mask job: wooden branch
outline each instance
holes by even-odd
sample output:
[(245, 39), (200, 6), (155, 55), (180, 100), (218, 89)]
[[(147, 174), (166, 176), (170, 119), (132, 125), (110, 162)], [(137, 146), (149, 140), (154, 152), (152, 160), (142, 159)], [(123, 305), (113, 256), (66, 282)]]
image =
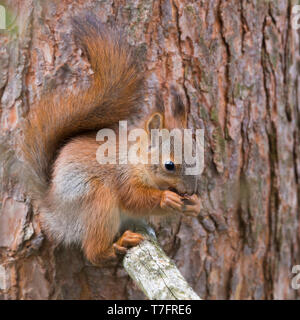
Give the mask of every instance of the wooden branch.
[(175, 265), (158, 244), (153, 229), (149, 227), (136, 231), (143, 234), (147, 239), (137, 246), (129, 250), (123, 261), (123, 266), (133, 280), (150, 300), (201, 300), (200, 298), (187, 283)]

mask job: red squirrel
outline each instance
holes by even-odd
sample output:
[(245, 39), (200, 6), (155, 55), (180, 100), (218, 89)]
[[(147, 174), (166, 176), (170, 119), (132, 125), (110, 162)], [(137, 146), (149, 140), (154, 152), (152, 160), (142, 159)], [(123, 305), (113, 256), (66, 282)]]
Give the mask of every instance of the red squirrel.
[(128, 164), (124, 165), (112, 164), (100, 165), (96, 159), (96, 153), (100, 143), (96, 141), (97, 130), (104, 128), (117, 128), (120, 120), (130, 120), (137, 123), (149, 133), (151, 129), (156, 129), (176, 127), (182, 128), (186, 127), (186, 112), (179, 97), (175, 96), (173, 117), (167, 126), (163, 111), (159, 108), (150, 116), (144, 119), (142, 110), (145, 84), (144, 74), (139, 67), (140, 61), (119, 32), (107, 28), (92, 14), (72, 18), (72, 23), (75, 42), (83, 51), (93, 70), (89, 87), (63, 95), (56, 90), (47, 93), (33, 106), (24, 122), (21, 146), (22, 156), (29, 169), (35, 183), (35, 188), (30, 190), (39, 208), (42, 226), (49, 238), (59, 243), (80, 245), (89, 261), (96, 264), (107, 258), (113, 257), (120, 253), (124, 254), (128, 248), (136, 245), (143, 240), (143, 236), (128, 229), (116, 240), (125, 219), (147, 218), (152, 215), (166, 215), (171, 212), (198, 215), (200, 208), (199, 198), (194, 194), (196, 186), (196, 177), (183, 175), (184, 165), (174, 164), (172, 160), (157, 165), (145, 164)]

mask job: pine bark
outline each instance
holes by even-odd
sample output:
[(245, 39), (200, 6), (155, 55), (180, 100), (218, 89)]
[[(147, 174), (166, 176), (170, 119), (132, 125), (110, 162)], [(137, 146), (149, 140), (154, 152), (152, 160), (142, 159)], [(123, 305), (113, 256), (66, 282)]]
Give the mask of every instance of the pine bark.
[[(149, 88), (159, 87), (164, 98), (168, 113), (171, 107), (170, 85), (175, 84), (189, 109), (189, 128), (205, 128), (205, 169), (198, 185), (203, 208), (199, 218), (175, 217), (170, 221), (161, 221), (155, 225), (159, 242), (174, 261), (187, 281), (202, 299), (299, 299), (299, 291), (291, 288), (292, 267), (300, 263), (299, 231), (300, 197), (300, 58), (299, 31), (292, 29), (291, 23), (294, 0), (228, 0), (194, 0), (109, 0), (105, 1), (79, 0), (8, 0), (5, 4), (9, 13), (9, 23), (6, 31), (0, 31), (0, 67), (1, 137), (9, 144), (11, 151), (16, 149), (15, 138), (19, 131), (22, 118), (27, 116), (31, 106), (49, 88), (70, 88), (87, 77), (85, 60), (79, 58), (72, 38), (69, 17), (84, 10), (92, 10), (105, 23), (120, 25), (126, 30), (131, 43), (145, 54)], [(45, 237), (40, 227), (38, 209), (34, 209), (12, 173), (2, 168), (2, 173), (10, 176), (9, 183), (4, 186), (0, 215), (0, 299), (145, 299), (144, 295), (134, 284), (120, 264), (101, 268), (89, 265), (79, 249), (56, 247)]]

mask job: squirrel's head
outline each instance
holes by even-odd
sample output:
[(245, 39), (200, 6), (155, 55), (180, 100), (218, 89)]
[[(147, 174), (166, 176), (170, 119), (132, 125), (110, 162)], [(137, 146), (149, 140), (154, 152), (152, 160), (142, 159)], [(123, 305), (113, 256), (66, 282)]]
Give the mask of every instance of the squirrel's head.
[(192, 155), (195, 145), (191, 134), (189, 139), (184, 139), (185, 133), (184, 131), (187, 127), (187, 114), (180, 96), (172, 89), (173, 100), (172, 111), (172, 116), (165, 117), (164, 112), (159, 111), (151, 115), (146, 123), (146, 129), (149, 139), (149, 152), (148, 159), (150, 164), (145, 166), (147, 183), (163, 190), (170, 190), (182, 195), (186, 194), (191, 195), (197, 191), (197, 187), (198, 175), (189, 175), (187, 171), (188, 165), (185, 161), (185, 155), (188, 154)]

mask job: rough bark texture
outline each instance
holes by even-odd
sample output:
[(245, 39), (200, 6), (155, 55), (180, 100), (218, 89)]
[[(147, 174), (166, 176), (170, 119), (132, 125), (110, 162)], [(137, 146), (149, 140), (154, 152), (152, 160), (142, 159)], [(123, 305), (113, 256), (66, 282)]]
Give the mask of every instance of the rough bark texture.
[[(150, 87), (159, 86), (167, 105), (170, 100), (169, 85), (176, 84), (188, 105), (190, 127), (205, 128), (205, 169), (199, 184), (199, 193), (204, 207), (200, 218), (176, 217), (169, 223), (162, 222), (156, 226), (159, 241), (168, 255), (173, 259), (188, 282), (202, 299), (263, 299), (298, 298), (300, 293), (291, 288), (292, 266), (300, 263), (299, 233), (300, 188), (300, 72), (299, 33), (291, 28), (291, 8), (298, 1), (236, 0), (194, 0), (109, 0), (105, 1), (79, 0), (11, 0), (6, 3), (12, 8), (10, 20), (16, 18), (8, 33), (0, 34), (0, 71), (1, 133), (14, 149), (14, 138), (33, 101), (41, 97), (44, 88), (69, 87), (76, 81), (82, 81), (86, 63), (79, 59), (70, 33), (68, 17), (85, 8), (93, 10), (105, 22), (122, 24), (128, 32), (130, 41), (145, 52)], [(34, 210), (17, 183), (11, 179), (2, 200), (0, 219), (0, 299), (133, 299), (145, 298), (120, 265), (107, 268), (97, 268), (88, 264), (77, 249), (55, 248), (44, 236), (39, 226), (38, 210)]]

